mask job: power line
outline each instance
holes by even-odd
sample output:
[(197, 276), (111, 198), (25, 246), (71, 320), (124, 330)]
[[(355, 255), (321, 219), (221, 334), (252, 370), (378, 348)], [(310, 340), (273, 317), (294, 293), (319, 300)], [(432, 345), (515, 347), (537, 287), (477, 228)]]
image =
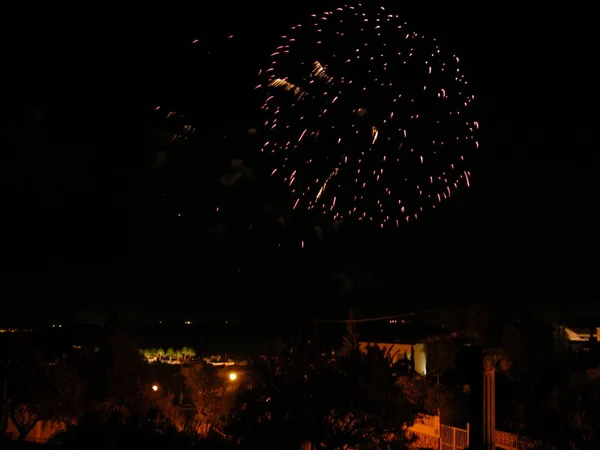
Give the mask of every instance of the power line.
[(446, 304), (446, 306), (424, 310), (417, 311), (409, 313), (387, 316), (359, 319), (332, 320), (322, 319), (314, 319), (313, 322), (316, 323), (355, 323), (372, 322), (386, 320), (391, 320), (400, 318), (411, 317), (419, 315), (443, 310), (447, 309), (451, 306)]

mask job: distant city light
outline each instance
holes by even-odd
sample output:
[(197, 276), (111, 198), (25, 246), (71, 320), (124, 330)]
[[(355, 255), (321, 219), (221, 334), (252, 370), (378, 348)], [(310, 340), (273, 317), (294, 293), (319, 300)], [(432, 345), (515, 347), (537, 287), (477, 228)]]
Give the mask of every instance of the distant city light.
[(237, 378), (237, 374), (234, 372), (233, 372), (229, 374), (229, 378), (231, 381), (235, 381)]
[(152, 384), (152, 389), (153, 391), (157, 392), (159, 388), (158, 385), (154, 384), (153, 386)]

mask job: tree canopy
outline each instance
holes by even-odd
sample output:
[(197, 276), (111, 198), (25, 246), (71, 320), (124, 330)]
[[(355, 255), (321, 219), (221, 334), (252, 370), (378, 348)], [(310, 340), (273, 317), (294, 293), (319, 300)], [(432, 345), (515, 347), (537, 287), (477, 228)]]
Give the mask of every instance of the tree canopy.
[(309, 442), (318, 447), (330, 449), (375, 447), (382, 448), (393, 443), (399, 448), (404, 448), (410, 441), (406, 434), (406, 428), (413, 423), (416, 413), (415, 407), (408, 399), (393, 373), (390, 359), (380, 349), (373, 347), (362, 353), (356, 348), (336, 358), (318, 352), (308, 344), (288, 349), (278, 357), (264, 358), (257, 367), (252, 388), (241, 391), (231, 415), (228, 432), (242, 442), (254, 448), (264, 448), (297, 449), (300, 445)]

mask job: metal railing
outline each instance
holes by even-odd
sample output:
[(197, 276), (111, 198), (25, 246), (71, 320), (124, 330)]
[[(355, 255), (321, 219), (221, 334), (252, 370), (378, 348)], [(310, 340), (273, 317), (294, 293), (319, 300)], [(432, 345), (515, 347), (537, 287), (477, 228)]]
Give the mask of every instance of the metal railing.
[(440, 432), (441, 450), (460, 450), (468, 448), (469, 444), (469, 435), (468, 428), (464, 429), (443, 425), (442, 424), (440, 428)]

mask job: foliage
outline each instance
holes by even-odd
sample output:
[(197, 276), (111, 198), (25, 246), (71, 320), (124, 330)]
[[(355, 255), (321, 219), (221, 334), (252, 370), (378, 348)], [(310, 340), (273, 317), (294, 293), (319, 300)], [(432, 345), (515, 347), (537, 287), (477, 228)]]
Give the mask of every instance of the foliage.
[(198, 437), (192, 433), (183, 433), (167, 423), (157, 423), (153, 421), (143, 420), (135, 416), (126, 416), (116, 413), (105, 416), (96, 412), (91, 412), (83, 416), (79, 424), (69, 428), (66, 432), (59, 434), (56, 438), (63, 448), (69, 449), (120, 448), (126, 449), (137, 448), (165, 448), (174, 449), (195, 447), (198, 442)]
[(195, 364), (191, 366), (182, 366), (182, 374), (184, 378), (186, 390), (190, 394), (194, 409), (194, 419), (197, 430), (206, 430), (210, 427), (221, 431), (225, 427), (225, 422), (231, 408), (235, 394), (228, 387), (227, 382), (224, 378), (219, 377), (214, 367), (206, 365)]
[(133, 414), (144, 414), (152, 405), (151, 397), (149, 397), (154, 376), (149, 365), (142, 359), (134, 342), (127, 335), (110, 335), (106, 337), (102, 345), (92, 354), (88, 353), (81, 356), (79, 360), (79, 368), (83, 373), (86, 400), (88, 404), (103, 403), (108, 402), (113, 405), (125, 408)]
[(455, 360), (460, 349), (459, 345), (453, 338), (442, 338), (429, 341), (426, 343), (427, 365), (427, 372), (438, 375), (442, 375), (448, 373), (454, 369), (455, 365)]
[(307, 442), (322, 448), (337, 449), (349, 447), (384, 447), (394, 440), (401, 447), (409, 443), (404, 430), (415, 420), (415, 408), (407, 399), (392, 372), (390, 359), (379, 349), (370, 347), (365, 354), (355, 350), (334, 360), (318, 353), (310, 346), (290, 349), (277, 358), (264, 358), (257, 367), (253, 389), (241, 392), (231, 416), (228, 430), (231, 434), (252, 447), (294, 449)]
[(600, 448), (600, 436), (597, 431), (600, 427), (600, 381), (597, 376), (591, 378), (585, 371), (586, 365), (598, 366), (588, 354), (578, 354), (558, 348), (560, 341), (555, 334), (554, 326), (557, 321), (542, 309), (531, 306), (505, 304), (480, 307), (479, 335), (484, 343), (502, 348), (511, 362), (510, 370), (496, 376), (498, 427), (530, 438), (539, 448), (580, 450)]
[(11, 374), (10, 387), (8, 393), (7, 412), (19, 432), (19, 439), (24, 439), (39, 420), (53, 420), (59, 422), (69, 422), (78, 418), (82, 411), (79, 397), (82, 385), (78, 374), (68, 366), (64, 360), (50, 361), (45, 360), (40, 353), (31, 348), (24, 348), (19, 363), (15, 365), (15, 371)]
[(166, 354), (166, 356), (169, 360), (170, 362), (172, 359), (176, 359), (178, 355), (177, 354), (173, 348), (168, 348), (165, 354)]
[(184, 347), (180, 349), (169, 348), (165, 351), (164, 349), (160, 348), (144, 349), (140, 349), (140, 353), (146, 360), (151, 361), (161, 361), (165, 358), (168, 358), (169, 362), (181, 362), (193, 359), (196, 355), (195, 349), (188, 347)]
[(429, 414), (436, 415), (440, 413), (443, 424), (463, 427), (468, 418), (468, 394), (465, 390), (464, 381), (455, 376), (456, 360), (460, 350), (460, 344), (451, 336), (426, 342), (427, 365), (428, 379), (424, 391), (424, 410)]
[(558, 448), (570, 448), (574, 450), (600, 449), (600, 379), (588, 379), (584, 376), (572, 378), (567, 388), (555, 389), (550, 406), (554, 418), (553, 422), (557, 425), (546, 439), (554, 444)]
[(436, 415), (440, 414), (440, 419), (443, 424), (457, 427), (464, 428), (469, 419), (469, 408), (470, 404), (469, 391), (464, 385), (460, 385), (453, 383), (440, 383), (438, 386), (436, 382), (431, 382), (426, 385), (423, 408), (427, 414)]
[[(390, 356), (377, 347), (369, 347), (365, 353), (356, 351), (337, 361), (330, 369), (333, 376), (329, 387), (336, 396), (331, 398), (336, 412), (341, 412), (336, 421), (330, 422), (333, 426), (329, 434), (336, 437), (328, 444), (329, 448), (339, 448), (346, 445), (363, 446), (368, 444), (383, 445), (394, 435), (396, 443), (405, 445), (409, 442), (405, 436), (406, 428), (415, 420), (416, 406), (407, 389), (402, 389), (392, 371)], [(350, 429), (336, 427), (341, 422), (351, 425)], [(326, 391), (322, 391), (322, 395), (326, 395)]]
[(194, 349), (189, 347), (185, 347), (185, 345), (181, 350), (181, 354), (184, 359), (191, 359), (195, 357), (196, 355), (196, 353)]
[(548, 415), (548, 402), (554, 390), (559, 387), (564, 387), (568, 383), (570, 366), (556, 350), (552, 323), (542, 313), (533, 308), (513, 307), (491, 311), (494, 318), (488, 329), (489, 335), (493, 336), (497, 346), (502, 348), (511, 363), (510, 371), (504, 372), (500, 371), (496, 379), (498, 424), (508, 431), (543, 439), (547, 429), (546, 425), (540, 423), (540, 418)]
[(25, 437), (40, 419), (68, 423), (76, 422), (85, 411), (102, 411), (106, 414), (118, 413), (124, 416), (133, 415), (144, 417), (159, 409), (164, 418), (173, 418), (172, 397), (165, 389), (155, 394), (150, 387), (156, 378), (151, 366), (145, 363), (133, 341), (119, 331), (111, 330), (92, 347), (72, 349), (51, 357), (42, 355), (42, 346), (32, 341), (25, 342), (19, 346), (20, 352), (19, 362), (11, 365), (7, 396), (8, 413), (18, 430), (21, 438)]

